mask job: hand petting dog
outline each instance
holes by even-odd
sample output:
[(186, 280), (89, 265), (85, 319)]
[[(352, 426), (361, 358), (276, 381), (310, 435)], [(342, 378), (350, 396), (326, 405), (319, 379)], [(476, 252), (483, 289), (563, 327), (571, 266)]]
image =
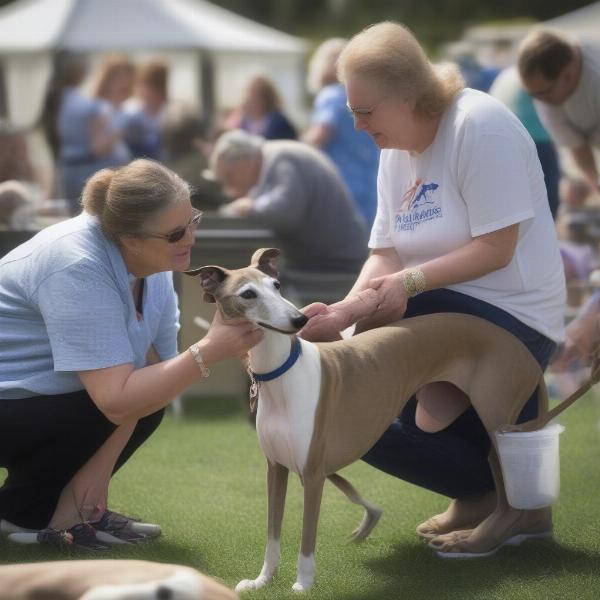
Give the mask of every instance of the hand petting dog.
[(377, 278), (369, 281), (369, 287), (356, 294), (329, 306), (322, 303), (313, 303), (301, 310), (310, 319), (301, 332), (301, 338), (315, 342), (333, 341), (341, 339), (340, 333), (352, 325), (357, 324), (356, 332), (364, 331), (399, 320), (405, 314), (407, 298), (400, 279), (399, 283), (400, 291), (396, 288), (397, 281), (388, 276)]

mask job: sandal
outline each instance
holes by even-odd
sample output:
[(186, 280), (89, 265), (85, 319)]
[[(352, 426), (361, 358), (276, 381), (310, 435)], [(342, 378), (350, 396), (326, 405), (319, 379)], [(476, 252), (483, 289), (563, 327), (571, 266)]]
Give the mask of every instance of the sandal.
[(54, 546), (60, 548), (95, 550), (97, 551), (109, 549), (109, 545), (101, 541), (97, 538), (96, 531), (89, 523), (80, 523), (68, 529), (60, 530), (49, 528), (44, 529), (36, 533), (11, 533), (8, 537), (11, 541), (24, 544), (40, 544)]
[(161, 527), (155, 524), (141, 522), (137, 519), (129, 517), (107, 509), (99, 520), (91, 524), (98, 533), (98, 539), (112, 543), (119, 543), (114, 539), (128, 543), (135, 543), (160, 536), (161, 532)]

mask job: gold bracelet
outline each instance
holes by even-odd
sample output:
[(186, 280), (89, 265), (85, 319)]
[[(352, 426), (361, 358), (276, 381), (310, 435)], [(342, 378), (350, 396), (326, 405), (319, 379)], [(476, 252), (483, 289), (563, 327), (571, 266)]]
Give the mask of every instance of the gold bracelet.
[(406, 272), (403, 277), (403, 285), (408, 297), (411, 298), (425, 291), (426, 287), (426, 281), (424, 273), (420, 268), (415, 270)]
[(207, 366), (203, 359), (199, 348), (197, 343), (189, 347), (189, 350), (193, 357), (200, 370), (202, 377), (205, 378), (209, 377), (210, 373), (210, 369)]

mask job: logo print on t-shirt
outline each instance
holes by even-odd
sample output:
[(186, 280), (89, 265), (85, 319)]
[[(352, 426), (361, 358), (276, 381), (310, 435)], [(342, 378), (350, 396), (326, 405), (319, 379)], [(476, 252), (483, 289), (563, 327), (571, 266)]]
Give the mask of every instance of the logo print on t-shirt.
[(427, 184), (423, 183), (420, 188), (419, 191), (413, 201), (410, 208), (417, 208), (422, 206), (425, 204), (433, 204), (431, 197), (433, 193), (440, 186), (435, 183), (431, 183)]
[(422, 179), (417, 179), (413, 185), (407, 190), (403, 197), (399, 211), (396, 215), (395, 222), (395, 231), (410, 230), (414, 230), (419, 224), (442, 216), (442, 210), (441, 206), (435, 206), (435, 200), (433, 197), (440, 186), (436, 183), (424, 183)]
[(433, 204), (432, 195), (439, 186), (437, 183), (424, 183), (422, 179), (417, 179), (413, 185), (408, 189), (404, 195), (400, 208), (401, 211), (409, 211), (422, 206), (425, 204)]

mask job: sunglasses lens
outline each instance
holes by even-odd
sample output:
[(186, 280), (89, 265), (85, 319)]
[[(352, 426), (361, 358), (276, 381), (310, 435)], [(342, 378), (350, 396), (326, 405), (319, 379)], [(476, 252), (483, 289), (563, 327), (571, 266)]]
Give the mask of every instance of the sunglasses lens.
[(189, 228), (194, 228), (201, 222), (203, 213), (199, 212), (193, 216), (188, 226), (177, 229), (164, 238), (169, 242), (167, 243), (177, 243), (185, 236)]
[(187, 228), (181, 228), (174, 231), (167, 237), (167, 241), (170, 243), (175, 243), (181, 240), (184, 236), (186, 234)]

